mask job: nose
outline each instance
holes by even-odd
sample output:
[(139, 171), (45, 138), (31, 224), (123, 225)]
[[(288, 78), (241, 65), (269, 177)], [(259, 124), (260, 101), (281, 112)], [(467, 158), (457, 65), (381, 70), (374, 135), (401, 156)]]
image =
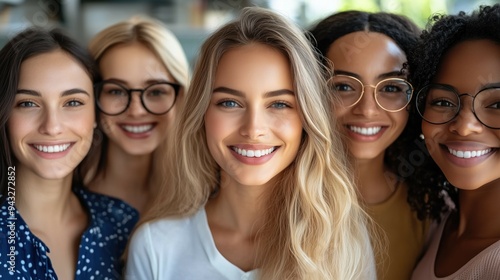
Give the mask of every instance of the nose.
[(457, 134), (461, 136), (466, 136), (477, 133), (481, 133), (483, 129), (483, 124), (479, 122), (479, 121), (474, 114), (472, 110), (472, 100), (462, 103), (458, 116), (452, 121), (449, 127), (450, 131)]
[(63, 126), (61, 116), (60, 118), (55, 110), (46, 110), (43, 114), (39, 128), (39, 132), (42, 134), (51, 136), (55, 136), (61, 134), (63, 131)]
[(245, 112), (241, 123), (240, 132), (241, 135), (249, 139), (257, 139), (265, 135), (267, 130), (268, 121), (265, 117), (265, 112), (255, 109), (248, 108)]
[(351, 111), (355, 114), (362, 115), (366, 117), (370, 117), (375, 116), (379, 114), (379, 109), (380, 109), (375, 99), (374, 88), (373, 86), (365, 86), (363, 95), (362, 96), (358, 103), (353, 106), (353, 111)]
[(131, 99), (130, 104), (128, 110), (128, 114), (134, 117), (139, 117), (148, 114), (147, 110), (144, 107), (141, 101), (140, 95), (139, 91), (136, 95), (133, 91), (131, 94)]

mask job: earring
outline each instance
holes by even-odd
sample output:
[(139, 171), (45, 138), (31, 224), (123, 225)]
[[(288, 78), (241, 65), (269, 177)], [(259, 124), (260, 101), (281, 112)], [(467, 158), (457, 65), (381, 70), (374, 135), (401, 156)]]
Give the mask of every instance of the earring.
[(93, 127), (94, 129), (97, 128), (97, 123), (95, 121)]
[(420, 139), (423, 140), (425, 139), (425, 136), (421, 133), (419, 136)]

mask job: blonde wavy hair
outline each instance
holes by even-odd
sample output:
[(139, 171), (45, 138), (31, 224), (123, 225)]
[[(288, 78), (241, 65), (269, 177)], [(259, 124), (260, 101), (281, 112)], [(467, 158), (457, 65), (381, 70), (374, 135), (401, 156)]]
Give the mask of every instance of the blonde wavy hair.
[(295, 161), (282, 172), (268, 200), (264, 226), (257, 235), (259, 278), (264, 279), (366, 279), (375, 277), (367, 273), (374, 272), (372, 251), (367, 226), (367, 216), (360, 206), (347, 159), (346, 150), (336, 127), (336, 122), (331, 110), (332, 96), (326, 86), (324, 74), (308, 41), (300, 29), (283, 17), (265, 9), (253, 7), (243, 9), (241, 15), (234, 21), (225, 25), (210, 36), (202, 46), (189, 93), (190, 97), (179, 117), (175, 133), (176, 140), (169, 147), (169, 157), (165, 158), (165, 170), (169, 175), (152, 208), (142, 219), (141, 224), (153, 220), (166, 217), (192, 215), (204, 205), (219, 184), (219, 168), (209, 152), (204, 126), (204, 116), (209, 104), (219, 61), (227, 50), (250, 44), (259, 43), (277, 49), (288, 58), (294, 80), (294, 91), (299, 105), (304, 132), (302, 142)]
[[(116, 45), (129, 44), (134, 42), (138, 42), (149, 48), (158, 58), (175, 80), (181, 87), (175, 106), (181, 108), (188, 90), (190, 82), (189, 64), (183, 49), (180, 43), (174, 34), (160, 21), (144, 16), (134, 16), (128, 20), (117, 23), (99, 32), (91, 41), (89, 45), (89, 51), (98, 64), (105, 53)], [(98, 172), (104, 168), (105, 164), (105, 151), (108, 139), (103, 132), (99, 131), (99, 138), (93, 140), (93, 148), (89, 154), (89, 158), (88, 163), (83, 165), (81, 173), (83, 174), (86, 183), (91, 181)], [(169, 143), (167, 138), (154, 152), (153, 157), (155, 162), (162, 157)], [(162, 179), (163, 175), (155, 169), (150, 183), (154, 188)]]

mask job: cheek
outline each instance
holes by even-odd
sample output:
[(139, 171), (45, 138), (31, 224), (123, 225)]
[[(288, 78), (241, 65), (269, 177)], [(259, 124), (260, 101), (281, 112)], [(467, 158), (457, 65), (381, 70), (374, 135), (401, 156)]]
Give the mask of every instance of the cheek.
[(118, 116), (109, 116), (101, 113), (100, 116), (100, 128), (107, 134), (108, 134), (112, 131), (112, 127), (116, 124), (115, 123), (119, 121), (120, 117), (120, 115)]
[(340, 120), (346, 115), (347, 115), (350, 110), (350, 108), (346, 108), (346, 107), (339, 105), (335, 105), (337, 106), (333, 106), (332, 110), (333, 110), (335, 117), (339, 119)]
[(209, 109), (205, 115), (205, 130), (207, 139), (207, 143), (212, 147), (211, 143), (222, 139), (227, 134), (226, 129), (232, 125), (227, 123), (230, 121), (228, 117), (225, 118), (219, 114)]
[(36, 118), (24, 117), (19, 116), (15, 113), (11, 115), (11, 116), (7, 122), (6, 126), (6, 130), (11, 147), (15, 149), (16, 145), (18, 147), (21, 140), (31, 133), (32, 133), (37, 131), (36, 122)]
[(402, 131), (405, 127), (407, 124), (409, 116), (409, 114), (404, 108), (403, 110), (398, 112), (392, 113), (387, 113), (392, 115), (395, 123), (396, 123), (399, 130)]
[(281, 138), (290, 142), (289, 144), (297, 148), (300, 144), (302, 137), (303, 128), (301, 120), (298, 116), (288, 116), (287, 118), (283, 118), (277, 119), (274, 123), (274, 128), (281, 136)]
[(438, 147), (438, 139), (437, 141), (439, 131), (439, 127), (438, 126), (429, 124), (424, 121), (422, 123), (422, 133), (424, 136), (426, 147), (430, 154), (434, 153)]

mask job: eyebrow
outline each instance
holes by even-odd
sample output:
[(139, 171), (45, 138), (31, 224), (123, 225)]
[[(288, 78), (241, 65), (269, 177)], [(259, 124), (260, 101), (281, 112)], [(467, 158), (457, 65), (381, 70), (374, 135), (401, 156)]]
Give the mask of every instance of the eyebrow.
[[(149, 79), (145, 81), (144, 80), (144, 84), (149, 85), (153, 84), (166, 82), (169, 83), (174, 83), (174, 81), (172, 81), (165, 79)], [(128, 87), (129, 86), (130, 86), (128, 82), (124, 80), (116, 78), (111, 78), (109, 79), (103, 80), (103, 82), (113, 82), (121, 84)]]
[[(79, 94), (84, 94), (90, 96), (90, 94), (86, 91), (82, 89), (76, 88), (72, 89), (70, 89), (65, 91), (61, 93), (61, 97), (70, 96), (70, 95)], [(41, 97), (42, 96), (38, 91), (32, 90), (22, 89), (18, 89), (16, 93), (17, 94), (25, 94), (37, 97)]]
[[(392, 77), (398, 77), (405, 76), (402, 72), (402, 71), (398, 70), (400, 71), (393, 71), (385, 73), (380, 74), (377, 78), (380, 79)], [(343, 75), (347, 75), (352, 76), (360, 80), (362, 80), (361, 76), (355, 73), (347, 71), (341, 70), (334, 70), (334, 74), (339, 75), (337, 74)]]
[[(214, 89), (212, 93), (221, 92), (221, 93), (225, 93), (233, 95), (240, 97), (245, 97), (245, 94), (241, 91), (225, 87), (218, 87)], [(293, 95), (294, 97), (295, 93), (291, 90), (285, 89), (281, 89), (267, 92), (264, 94), (264, 98), (268, 98), (273, 97), (284, 95)]]

